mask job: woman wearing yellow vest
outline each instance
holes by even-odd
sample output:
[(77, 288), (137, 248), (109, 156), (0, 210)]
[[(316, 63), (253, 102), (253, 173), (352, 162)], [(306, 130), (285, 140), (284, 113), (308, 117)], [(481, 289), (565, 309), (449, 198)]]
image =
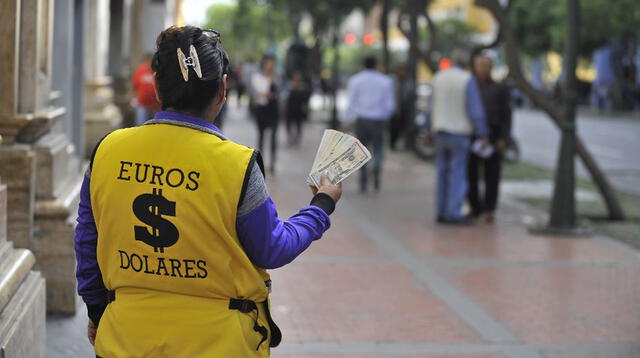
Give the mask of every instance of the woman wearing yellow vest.
[(89, 337), (97, 356), (107, 358), (142, 357), (269, 357), (269, 349), (280, 342), (280, 333), (269, 314), (268, 295), (271, 281), (266, 271), (289, 263), (330, 227), (329, 217), (341, 195), (341, 186), (331, 185), (325, 177), (320, 188), (313, 188), (312, 202), (286, 221), (280, 219), (266, 189), (261, 158), (256, 151), (228, 140), (212, 123), (225, 101), (228, 59), (217, 32), (186, 26), (169, 28), (159, 35), (152, 65), (156, 81), (156, 90), (163, 110), (142, 126), (114, 131), (97, 145), (83, 183), (75, 240), (78, 289), (89, 311)]

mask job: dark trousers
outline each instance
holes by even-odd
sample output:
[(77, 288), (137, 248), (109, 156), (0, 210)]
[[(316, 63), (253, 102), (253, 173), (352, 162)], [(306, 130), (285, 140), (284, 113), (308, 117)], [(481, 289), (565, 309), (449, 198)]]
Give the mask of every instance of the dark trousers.
[[(357, 118), (355, 129), (356, 136), (364, 146), (368, 148), (372, 155), (374, 180), (377, 188), (379, 184), (379, 178), (382, 167), (384, 149), (383, 146), (384, 134), (388, 124), (386, 120), (376, 120)], [(368, 178), (368, 164), (365, 164), (360, 170), (360, 178), (361, 186), (366, 186)]]
[(277, 147), (278, 112), (277, 107), (271, 106), (260, 106), (256, 108), (256, 117), (258, 129), (258, 149), (264, 156), (265, 152), (263, 150), (264, 145), (265, 131), (270, 130), (271, 141), (270, 146), (270, 170), (273, 172), (275, 168)]
[[(489, 158), (484, 159), (471, 152), (468, 161), (468, 183), (469, 181), (468, 198), (472, 215), (479, 215), (484, 212), (493, 212), (496, 210), (499, 191), (499, 185), (501, 177), (502, 155), (495, 151)], [(481, 168), (484, 173), (484, 187), (485, 185), (484, 195), (480, 194), (479, 182)]]
[(301, 140), (302, 134), (302, 130), (303, 118), (299, 116), (287, 116), (286, 124), (286, 128), (290, 143), (294, 144), (299, 144)]
[(390, 145), (391, 149), (395, 150), (398, 139), (402, 138), (407, 130), (407, 122), (408, 116), (405, 110), (402, 109), (392, 117), (389, 128), (390, 137), (389, 135)]

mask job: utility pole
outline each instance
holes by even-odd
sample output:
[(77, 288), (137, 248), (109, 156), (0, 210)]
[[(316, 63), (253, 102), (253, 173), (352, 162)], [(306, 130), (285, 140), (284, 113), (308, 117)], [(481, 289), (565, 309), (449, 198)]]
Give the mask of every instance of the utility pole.
[(577, 103), (576, 78), (575, 74), (579, 41), (580, 0), (566, 0), (566, 15), (565, 19), (566, 27), (565, 31), (563, 69), (564, 76), (563, 91), (563, 120), (561, 124), (561, 145), (556, 168), (554, 192), (551, 204), (549, 221), (547, 231), (565, 234), (574, 234), (578, 233), (576, 218), (575, 191), (576, 120), (576, 107)]

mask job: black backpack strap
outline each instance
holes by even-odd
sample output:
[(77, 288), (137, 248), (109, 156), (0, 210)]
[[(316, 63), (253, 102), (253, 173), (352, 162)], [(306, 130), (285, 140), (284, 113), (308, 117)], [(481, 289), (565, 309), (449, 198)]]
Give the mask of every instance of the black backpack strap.
[(108, 305), (109, 304), (112, 302), (116, 300), (116, 291), (114, 290), (108, 290), (106, 296), (106, 300)]
[(228, 308), (231, 310), (237, 310), (245, 314), (249, 314), (253, 311), (257, 312), (256, 313), (254, 320), (253, 330), (260, 334), (262, 338), (258, 344), (255, 350), (259, 350), (261, 344), (265, 342), (268, 338), (268, 332), (267, 328), (258, 324), (259, 311), (257, 305), (254, 301), (242, 299), (237, 299), (233, 298), (229, 300), (229, 304)]
[(270, 340), (268, 345), (273, 348), (277, 347), (280, 343), (282, 339), (282, 335), (281, 331), (277, 325), (273, 320), (270, 313), (269, 305), (269, 301), (265, 300), (263, 303), (265, 308), (265, 311), (269, 326), (271, 334)]

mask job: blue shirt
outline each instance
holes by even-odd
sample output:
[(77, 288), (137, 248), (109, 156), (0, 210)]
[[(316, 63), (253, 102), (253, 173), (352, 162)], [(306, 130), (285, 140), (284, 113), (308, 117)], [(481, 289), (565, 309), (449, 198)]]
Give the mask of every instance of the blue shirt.
[(348, 84), (348, 104), (345, 122), (350, 122), (358, 118), (377, 120), (386, 120), (390, 118), (395, 108), (395, 101), (393, 80), (388, 76), (374, 70), (364, 70), (351, 77)]
[[(264, 178), (258, 164), (254, 162), (252, 167), (247, 169), (248, 183), (245, 197), (239, 204), (236, 226), (239, 239), (247, 255), (256, 266), (266, 269), (273, 269), (288, 264), (307, 248), (313, 240), (319, 239), (331, 224), (328, 213), (319, 206), (314, 205), (315, 197), (311, 205), (305, 207), (287, 220), (283, 220), (278, 217), (275, 205), (267, 193)], [(76, 275), (78, 282), (78, 292), (87, 305), (99, 305), (104, 303), (106, 291), (97, 261), (97, 246), (98, 234), (91, 206), (90, 193), (90, 175), (86, 173), (81, 188), (76, 231), (74, 239), (77, 263)], [(221, 131), (211, 123), (199, 118), (175, 112), (164, 111), (156, 113), (154, 121), (161, 123), (173, 123), (207, 131), (214, 131), (221, 135)]]

